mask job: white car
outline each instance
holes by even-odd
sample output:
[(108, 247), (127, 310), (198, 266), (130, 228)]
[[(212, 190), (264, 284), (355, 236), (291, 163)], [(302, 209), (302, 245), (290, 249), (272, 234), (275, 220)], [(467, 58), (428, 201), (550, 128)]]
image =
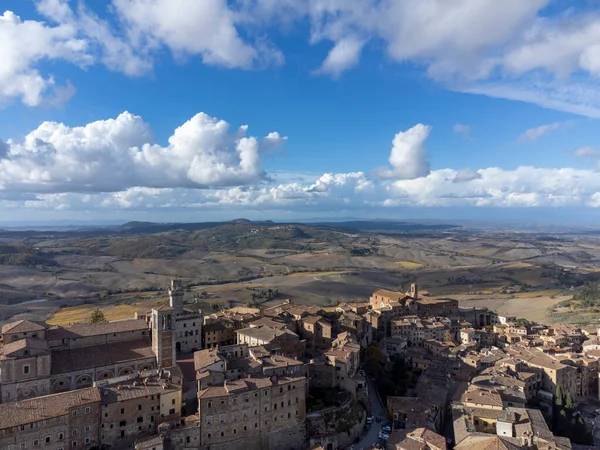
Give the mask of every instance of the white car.
[(389, 434), (385, 433), (386, 432), (381, 431), (378, 437), (383, 440), (386, 441), (389, 439)]

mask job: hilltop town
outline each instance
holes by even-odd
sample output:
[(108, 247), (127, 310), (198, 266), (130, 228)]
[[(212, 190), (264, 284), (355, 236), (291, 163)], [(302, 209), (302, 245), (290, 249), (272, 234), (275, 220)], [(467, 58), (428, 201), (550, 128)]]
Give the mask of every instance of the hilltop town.
[(169, 291), (169, 304), (137, 312), (131, 319), (53, 326), (41, 321), (23, 320), (3, 325), (0, 340), (0, 449), (38, 449), (198, 449), (209, 450), (378, 448), (397, 449), (497, 448), (566, 449), (592, 444), (595, 425), (594, 402), (598, 399), (600, 336), (572, 325), (547, 326), (483, 309), (459, 307), (457, 299), (431, 296), (414, 282), (407, 293), (378, 289), (362, 303), (343, 303), (333, 307), (305, 306), (286, 300), (274, 306), (259, 308), (239, 307), (208, 314), (185, 305), (182, 281), (173, 279)]

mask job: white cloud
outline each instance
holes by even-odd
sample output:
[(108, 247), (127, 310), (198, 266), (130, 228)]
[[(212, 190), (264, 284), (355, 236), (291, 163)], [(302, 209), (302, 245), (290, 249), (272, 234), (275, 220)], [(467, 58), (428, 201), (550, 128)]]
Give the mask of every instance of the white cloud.
[(582, 147), (575, 150), (574, 153), (576, 156), (585, 158), (594, 157), (598, 157), (600, 156), (600, 152), (599, 150), (595, 148), (590, 146), (585, 146), (587, 147)]
[(376, 175), (382, 178), (411, 179), (423, 177), (429, 174), (430, 166), (427, 157), (427, 152), (424, 143), (428, 137), (432, 128), (428, 125), (418, 124), (404, 132), (400, 132), (396, 134), (393, 140), (393, 144), (389, 159), (392, 169), (381, 168), (376, 171)]
[(320, 68), (317, 72), (331, 75), (333, 78), (337, 78), (344, 72), (359, 63), (360, 55), (364, 43), (360, 40), (353, 37), (340, 39), (331, 50)]
[(476, 171), (478, 176), (465, 177), (461, 182), (454, 182), (464, 171), (445, 169), (433, 171), (428, 176), (409, 180), (384, 180), (370, 179), (364, 173), (324, 174), (316, 182), (308, 183), (293, 182), (274, 185), (236, 186), (204, 189), (132, 187), (120, 192), (106, 193), (79, 193), (73, 192), (40, 194), (34, 199), (30, 194), (4, 193), (0, 190), (0, 206), (40, 210), (132, 211), (203, 210), (214, 210), (222, 213), (256, 211), (261, 211), (264, 219), (266, 211), (293, 211), (297, 214), (324, 213), (330, 214), (341, 211), (379, 211), (383, 208), (430, 207), (529, 207), (600, 207), (600, 180), (595, 171), (572, 169), (543, 169), (532, 167), (522, 167), (509, 171), (492, 167)]
[(285, 56), (268, 38), (273, 26), (278, 25), (288, 32), (294, 26), (304, 29), (308, 20), (310, 29), (309, 43), (330, 42), (332, 46), (317, 72), (337, 77), (359, 63), (363, 47), (371, 43), (373, 49), (382, 48), (388, 60), (420, 66), (430, 78), (453, 90), (534, 103), (540, 106), (592, 117), (600, 117), (600, 14), (592, 10), (560, 6), (547, 15), (544, 10), (551, 0), (458, 0), (450, 2), (445, 0), (307, 0), (301, 1), (275, 0), (113, 0), (102, 19), (85, 7), (85, 0), (72, 10), (69, 0), (37, 0), (38, 11), (56, 26), (36, 21), (22, 21), (9, 11), (0, 18), (0, 103), (17, 98), (29, 105), (38, 105), (55, 85), (54, 79), (37, 68), (40, 61), (61, 59), (81, 66), (102, 63), (112, 70), (135, 76), (150, 73), (155, 61), (167, 51), (178, 61), (198, 56), (205, 64), (246, 69), (282, 64)]
[(45, 122), (19, 142), (9, 140), (0, 160), (0, 190), (33, 193), (96, 192), (120, 191), (132, 187), (159, 188), (173, 187), (200, 188), (256, 183), (267, 178), (260, 164), (260, 152), (278, 147), (286, 139), (275, 132), (260, 140), (251, 136), (246, 136), (247, 126), (243, 126), (234, 133), (230, 133), (230, 124), (200, 112), (175, 130), (166, 147), (153, 143), (151, 128), (138, 116), (126, 112), (113, 119), (93, 122), (82, 127), (69, 127), (60, 123)]
[(156, 50), (163, 46), (168, 48), (177, 57), (184, 57), (190, 55), (200, 55), (204, 63), (232, 68), (251, 68), (258, 64), (273, 62), (281, 63), (282, 54), (268, 45), (252, 46), (244, 41), (237, 31), (235, 20), (236, 16), (225, 0), (206, 0), (200, 1), (178, 0), (113, 0), (113, 4), (118, 15), (127, 25), (127, 32), (136, 48), (146, 51)]
[(483, 178), (479, 171), (475, 172), (469, 169), (462, 169), (457, 171), (452, 181), (454, 183), (461, 183), (470, 181)]
[(87, 42), (77, 37), (76, 30), (69, 26), (63, 25), (52, 27), (40, 22), (24, 20), (10, 11), (5, 11), (0, 17), (0, 84), (0, 106), (14, 99), (18, 99), (28, 106), (38, 106), (46, 95), (58, 87), (52, 77), (42, 75), (37, 68), (38, 63), (47, 60), (63, 60), (71, 62), (82, 67), (91, 64), (92, 60), (87, 53)]
[(549, 124), (527, 129), (524, 133), (519, 136), (518, 140), (521, 142), (530, 142), (538, 140), (541, 137), (554, 130), (558, 129), (562, 125), (556, 121), (555, 123)]
[[(370, 41), (382, 42), (387, 57), (396, 62), (416, 64), (423, 67), (429, 77), (442, 83), (449, 89), (533, 103), (540, 106), (592, 117), (600, 117), (600, 95), (597, 90), (600, 72), (600, 16), (597, 12), (565, 6), (549, 15), (542, 12), (551, 0), (509, 0), (501, 2), (493, 0), (458, 0), (450, 2), (445, 0), (380, 0), (313, 0), (309, 2), (299, 2), (264, 0), (240, 0), (247, 20), (262, 24), (282, 22), (286, 27), (305, 16), (311, 23), (310, 43), (329, 41), (334, 44), (322, 67), (333, 66), (329, 73), (336, 77), (358, 63), (360, 51), (342, 52), (343, 43), (351, 39), (364, 45)], [(332, 63), (336, 54), (340, 63)]]

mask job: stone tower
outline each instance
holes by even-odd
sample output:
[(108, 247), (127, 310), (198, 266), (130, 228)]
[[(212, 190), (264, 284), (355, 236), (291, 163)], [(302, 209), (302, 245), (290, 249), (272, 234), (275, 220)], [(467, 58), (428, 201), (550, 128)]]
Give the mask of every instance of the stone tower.
[(183, 306), (184, 291), (183, 289), (182, 280), (172, 279), (171, 282), (171, 286), (169, 290), (169, 294), (170, 304), (171, 307), (178, 311), (182, 310)]
[(168, 306), (162, 306), (152, 309), (151, 321), (152, 329), (152, 347), (157, 360), (157, 364), (159, 368), (166, 368), (175, 365), (176, 361), (175, 340), (173, 335), (174, 317), (174, 309)]
[(411, 283), (410, 288), (410, 296), (415, 299), (418, 299), (418, 287), (417, 283)]

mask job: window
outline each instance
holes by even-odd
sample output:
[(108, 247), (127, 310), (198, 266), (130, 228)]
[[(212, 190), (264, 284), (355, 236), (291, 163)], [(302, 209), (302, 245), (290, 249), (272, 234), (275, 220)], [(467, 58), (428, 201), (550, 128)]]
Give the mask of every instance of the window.
[(105, 413), (104, 417), (108, 417), (108, 413)]
[(90, 442), (90, 438), (88, 437), (86, 437), (84, 441), (85, 441), (85, 444), (89, 444)]
[(45, 443), (47, 444), (51, 442), (51, 440), (50, 436), (46, 436), (48, 437), (45, 437)]
[(245, 432), (247, 430), (247, 426), (245, 426), (243, 428)]
[(26, 443), (21, 443), (20, 446), (21, 449), (26, 449)]
[(141, 416), (137, 418), (137, 423), (143, 423), (143, 416), (142, 418)]
[(120, 410), (121, 414), (124, 414), (125, 410), (124, 408), (121, 408), (121, 412)]
[(64, 438), (64, 437), (63, 433), (59, 433), (58, 436), (58, 440), (63, 440)]
[(207, 435), (207, 439), (208, 437), (210, 440), (211, 436), (211, 433), (208, 433)]
[(210, 408), (212, 407), (212, 402), (209, 401), (207, 404), (207, 407)]
[(175, 399), (172, 399), (172, 405), (175, 405), (176, 402)]
[(224, 432), (222, 430), (220, 434), (221, 436), (222, 438), (224, 436)]
[(91, 408), (90, 407), (86, 407), (85, 409), (85, 413), (88, 414), (91, 412)]
[(77, 441), (73, 441), (72, 443), (72, 447), (75, 447), (73, 448), (77, 447)]
[(77, 416), (77, 412), (78, 411), (74, 410), (71, 412), (72, 416)]
[(170, 409), (169, 412), (170, 416), (172, 414), (175, 414), (175, 409)]
[(85, 428), (85, 432), (88, 433), (90, 432), (90, 426), (86, 426)]
[(23, 368), (23, 374), (25, 374), (25, 375), (30, 373), (30, 366), (28, 365), (24, 365)]
[(121, 427), (125, 427), (126, 425), (126, 421), (120, 421), (119, 426)]
[(74, 436), (78, 434), (78, 430), (77, 429), (73, 429), (72, 431), (72, 435), (74, 435)]
[(37, 439), (36, 438), (33, 442), (33, 446), (39, 446), (39, 440)]

